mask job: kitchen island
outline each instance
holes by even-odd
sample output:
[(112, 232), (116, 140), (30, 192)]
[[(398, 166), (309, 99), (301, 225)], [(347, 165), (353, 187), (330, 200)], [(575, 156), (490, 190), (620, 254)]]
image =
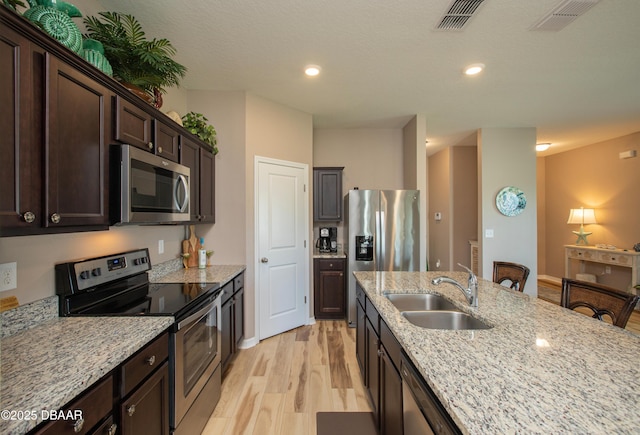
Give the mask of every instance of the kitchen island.
[[(479, 283), (479, 308), (470, 308), (460, 290), (449, 284), (432, 285), (430, 279), (445, 274), (465, 285), (468, 274), (459, 272), (354, 272), (357, 281), (445, 409), (462, 432), (476, 434), (499, 433), (637, 433), (640, 429), (640, 368), (640, 336), (580, 314), (482, 279)], [(458, 308), (494, 327), (484, 330), (433, 330), (421, 328), (408, 322), (384, 295), (386, 293), (437, 293), (452, 301)]]

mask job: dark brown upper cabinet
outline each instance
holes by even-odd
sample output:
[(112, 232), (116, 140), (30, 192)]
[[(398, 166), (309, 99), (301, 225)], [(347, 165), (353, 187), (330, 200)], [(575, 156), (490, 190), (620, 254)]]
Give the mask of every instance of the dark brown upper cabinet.
[(313, 200), (314, 208), (313, 212), (314, 216), (314, 221), (342, 221), (342, 174), (344, 167), (316, 167), (313, 169), (314, 179)]

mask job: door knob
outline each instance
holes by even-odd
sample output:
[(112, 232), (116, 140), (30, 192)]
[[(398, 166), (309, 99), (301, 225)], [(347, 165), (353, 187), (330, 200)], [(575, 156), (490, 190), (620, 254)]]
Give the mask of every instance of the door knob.
[(262, 264), (263, 263), (268, 263), (269, 260), (267, 259), (269, 258), (263, 257), (261, 259)]

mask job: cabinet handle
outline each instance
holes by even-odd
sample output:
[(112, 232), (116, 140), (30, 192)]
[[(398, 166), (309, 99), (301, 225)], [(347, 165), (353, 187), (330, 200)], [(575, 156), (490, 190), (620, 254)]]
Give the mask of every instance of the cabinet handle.
[(57, 213), (53, 213), (50, 217), (50, 221), (55, 224), (58, 224), (61, 220), (61, 216)]
[(110, 425), (106, 432), (107, 435), (116, 435), (117, 429), (117, 424), (114, 423)]
[(152, 150), (154, 145), (153, 146), (153, 142), (149, 142), (148, 144), (148, 148), (151, 150)]
[(203, 220), (207, 217), (204, 215), (200, 215), (199, 218), (201, 220)]
[(134, 404), (133, 404), (126, 408), (127, 414), (132, 417), (136, 410), (136, 408)]
[(82, 418), (80, 418), (73, 423), (73, 429), (74, 433), (79, 433), (82, 431), (84, 423), (84, 419)]
[(149, 357), (144, 361), (150, 366), (152, 366), (155, 362), (156, 358), (155, 355), (153, 355)]
[(161, 154), (163, 151), (163, 149), (160, 145), (157, 149), (158, 154)]
[(36, 217), (36, 216), (33, 212), (29, 211), (26, 211), (22, 216), (25, 222), (28, 223), (32, 223), (35, 221)]

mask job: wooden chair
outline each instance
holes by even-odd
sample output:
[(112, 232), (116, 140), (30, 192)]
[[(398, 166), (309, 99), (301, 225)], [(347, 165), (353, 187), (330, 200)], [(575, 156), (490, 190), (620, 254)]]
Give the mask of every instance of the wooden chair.
[(561, 306), (567, 308), (574, 310), (580, 307), (585, 307), (589, 309), (594, 313), (592, 317), (603, 321), (603, 316), (609, 316), (613, 325), (623, 328), (625, 327), (640, 296), (628, 293), (600, 284), (563, 278), (562, 285), (561, 302)]
[(530, 270), (526, 266), (514, 263), (498, 261), (494, 261), (493, 266), (493, 282), (501, 284), (505, 281), (510, 281), (511, 283), (510, 288), (517, 291), (523, 292)]

